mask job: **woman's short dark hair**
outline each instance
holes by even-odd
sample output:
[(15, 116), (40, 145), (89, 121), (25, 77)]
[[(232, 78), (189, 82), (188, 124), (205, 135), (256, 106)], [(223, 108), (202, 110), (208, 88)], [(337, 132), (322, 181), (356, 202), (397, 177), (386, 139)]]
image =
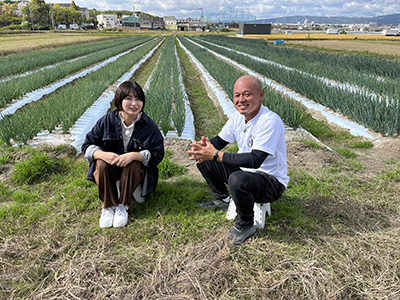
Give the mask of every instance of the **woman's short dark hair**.
[(115, 107), (122, 111), (122, 102), (126, 97), (132, 93), (136, 97), (143, 102), (143, 106), (142, 110), (143, 110), (145, 103), (145, 95), (142, 88), (141, 87), (137, 82), (133, 81), (126, 81), (122, 83), (121, 83), (117, 89), (114, 96), (113, 103)]

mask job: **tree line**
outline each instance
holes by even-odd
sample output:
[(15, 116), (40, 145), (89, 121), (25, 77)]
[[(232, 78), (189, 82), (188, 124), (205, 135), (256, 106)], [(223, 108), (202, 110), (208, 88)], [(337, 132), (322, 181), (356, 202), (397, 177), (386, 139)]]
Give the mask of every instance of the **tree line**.
[(4, 1), (0, 1), (0, 27), (3, 29), (8, 29), (45, 30), (56, 29), (61, 24), (65, 25), (68, 28), (72, 24), (77, 24), (81, 26), (88, 24), (97, 25), (96, 15), (103, 13), (94, 9), (89, 10), (89, 18), (86, 17), (78, 8), (73, 0), (68, 7), (55, 4), (46, 4), (44, 0), (31, 0), (22, 9), (22, 16), (18, 14), (18, 3), (21, 1), (14, 1), (6, 0)]

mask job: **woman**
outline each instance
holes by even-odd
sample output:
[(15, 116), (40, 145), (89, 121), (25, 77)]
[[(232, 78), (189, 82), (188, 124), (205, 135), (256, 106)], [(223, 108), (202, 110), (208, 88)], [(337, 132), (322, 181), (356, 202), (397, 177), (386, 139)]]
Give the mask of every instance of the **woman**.
[(143, 110), (145, 103), (145, 95), (140, 85), (132, 81), (125, 81), (117, 89), (114, 96), (113, 103), (116, 109), (109, 112), (101, 118), (87, 135), (82, 147), (82, 151), (90, 164), (87, 179), (96, 183), (98, 187), (99, 198), (103, 201), (102, 212), (99, 222), (100, 228), (115, 227), (122, 227), (126, 225), (128, 220), (128, 209), (131, 204), (133, 192), (136, 202), (142, 202), (146, 196), (155, 190), (158, 180), (158, 170), (157, 165), (162, 161), (164, 154), (163, 136), (155, 123)]

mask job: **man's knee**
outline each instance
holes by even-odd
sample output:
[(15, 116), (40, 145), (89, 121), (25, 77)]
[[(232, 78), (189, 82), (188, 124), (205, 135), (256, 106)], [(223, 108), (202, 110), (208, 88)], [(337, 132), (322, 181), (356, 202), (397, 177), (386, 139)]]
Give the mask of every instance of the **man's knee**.
[(249, 175), (250, 175), (249, 172), (240, 171), (236, 171), (231, 174), (228, 179), (228, 185), (230, 188), (230, 190), (235, 189), (245, 190), (249, 188), (249, 184), (250, 180), (252, 180)]

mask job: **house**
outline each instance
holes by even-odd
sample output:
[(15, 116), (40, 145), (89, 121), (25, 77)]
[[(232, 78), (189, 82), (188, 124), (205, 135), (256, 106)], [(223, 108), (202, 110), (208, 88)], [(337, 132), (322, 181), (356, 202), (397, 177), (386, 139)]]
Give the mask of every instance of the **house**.
[(120, 23), (121, 21), (122, 28), (129, 28), (138, 29), (140, 28), (139, 19), (139, 18), (132, 15), (123, 15), (121, 18)]
[(142, 13), (139, 18), (140, 28), (143, 29), (164, 29), (164, 22), (163, 18), (156, 17), (145, 14)]
[(177, 21), (176, 17), (172, 16), (165, 16), (164, 19), (164, 25), (166, 30), (172, 30), (176, 31), (177, 29)]
[(99, 14), (101, 15), (97, 15), (98, 27), (100, 29), (112, 28), (116, 28), (118, 25), (118, 18), (116, 14)]

